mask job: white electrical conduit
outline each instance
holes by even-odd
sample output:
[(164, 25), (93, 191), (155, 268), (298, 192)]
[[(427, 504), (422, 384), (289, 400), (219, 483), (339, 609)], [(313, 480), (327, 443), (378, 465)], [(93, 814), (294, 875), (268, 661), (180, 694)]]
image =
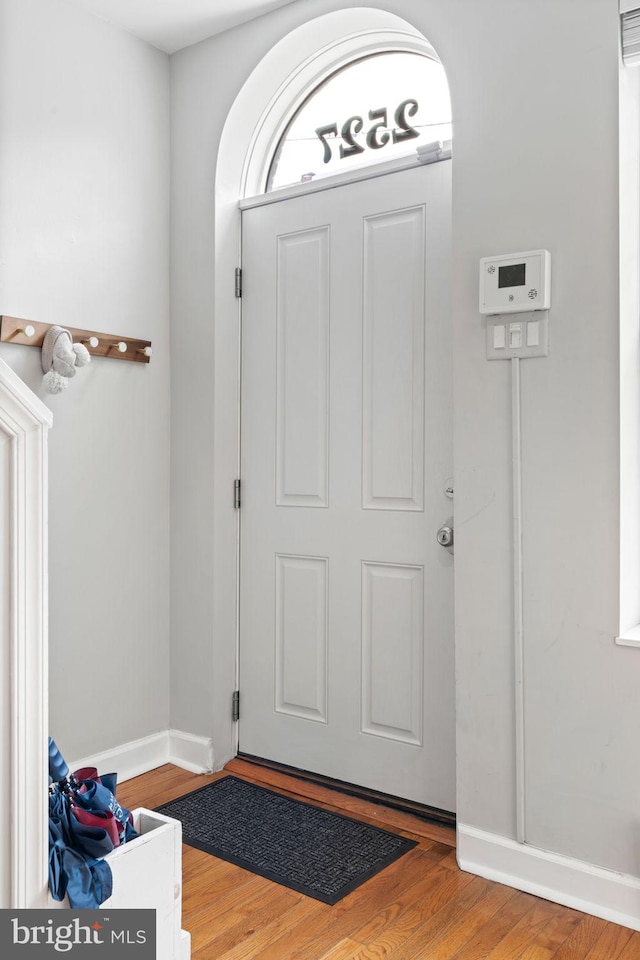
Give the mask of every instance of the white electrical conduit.
[(523, 612), (522, 489), (521, 432), (521, 401), (520, 358), (515, 357), (511, 359), (512, 415), (512, 504), (513, 562), (513, 642), (514, 646), (515, 726), (516, 806), (516, 840), (520, 843), (526, 843), (525, 814), (525, 726), (524, 703), (524, 637)]

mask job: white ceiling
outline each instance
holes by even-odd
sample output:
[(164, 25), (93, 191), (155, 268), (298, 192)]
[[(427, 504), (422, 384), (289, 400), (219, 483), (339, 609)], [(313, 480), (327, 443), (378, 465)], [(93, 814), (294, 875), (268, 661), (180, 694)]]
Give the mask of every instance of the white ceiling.
[(71, 0), (75, 4), (148, 42), (166, 52), (171, 53), (220, 32), (298, 0)]

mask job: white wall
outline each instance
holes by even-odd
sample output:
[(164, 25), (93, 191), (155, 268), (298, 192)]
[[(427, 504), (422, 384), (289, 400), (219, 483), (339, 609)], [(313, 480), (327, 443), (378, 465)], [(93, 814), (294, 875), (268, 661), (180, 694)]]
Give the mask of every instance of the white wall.
[(169, 589), (169, 57), (61, 0), (1, 0), (0, 19), (0, 313), (153, 340), (154, 354), (149, 366), (98, 358), (78, 373), (66, 393), (53, 397), (42, 393), (39, 350), (0, 344), (0, 355), (54, 411), (50, 443), (50, 729), (68, 758), (88, 755), (168, 727)]
[[(635, 758), (640, 727), (637, 705), (640, 651), (614, 646), (618, 623), (618, 20), (615, 2), (596, 0), (566, 0), (387, 0), (384, 6), (421, 29), (442, 57), (451, 85), (454, 114), (454, 267), (456, 555), (456, 636), (458, 704), (458, 817), (466, 824), (510, 838), (515, 834), (514, 702), (511, 618), (510, 366), (484, 360), (484, 329), (477, 310), (477, 262), (482, 255), (547, 246), (554, 260), (550, 358), (523, 363), (523, 395), (526, 766), (528, 840), (535, 845), (619, 871), (640, 874), (637, 833), (640, 774)], [(276, 42), (302, 22), (345, 5), (334, 0), (306, 0), (182, 51), (172, 58), (173, 131), (173, 492), (173, 726), (213, 736), (220, 761), (232, 748), (228, 701), (233, 684), (232, 635), (215, 625), (226, 621), (225, 589), (215, 590), (214, 551), (230, 550), (231, 479), (217, 475), (213, 457), (216, 394), (211, 375), (215, 334), (214, 283), (232, 283), (232, 277), (214, 277), (214, 181), (218, 144), (226, 116), (245, 79)], [(201, 354), (193, 359), (186, 347), (190, 338), (199, 344)]]
[(618, 608), (618, 293), (617, 10), (605, 0), (588, 0), (577, 19), (572, 0), (538, 2), (535, 17), (526, 17), (531, 5), (522, 1), (486, 3), (474, 18), (464, 2), (470, 34), (458, 28), (449, 68), (456, 119), (456, 160), (454, 164), (454, 322), (457, 393), (455, 418), (457, 543), (456, 547), (459, 819), (489, 831), (514, 836), (511, 652), (508, 365), (487, 364), (482, 358), (482, 335), (474, 307), (477, 258), (485, 252), (548, 247), (554, 260), (550, 358), (523, 363), (524, 585), (527, 839), (532, 844), (636, 875), (640, 872), (639, 852), (634, 844), (640, 783), (637, 766), (629, 761), (640, 729), (635, 696), (640, 660), (614, 645)]

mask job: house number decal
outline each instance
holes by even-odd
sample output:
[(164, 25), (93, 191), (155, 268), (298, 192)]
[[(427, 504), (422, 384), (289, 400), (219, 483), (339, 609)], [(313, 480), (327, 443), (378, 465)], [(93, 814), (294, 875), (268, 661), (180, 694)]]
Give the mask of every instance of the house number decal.
[[(364, 129), (364, 119), (358, 115), (349, 117), (343, 124), (341, 130), (342, 142), (339, 147), (340, 159), (365, 152), (366, 148), (374, 150), (380, 149), (390, 142), (394, 144), (419, 137), (420, 133), (409, 122), (408, 118), (414, 117), (418, 110), (418, 102), (414, 99), (406, 99), (397, 106), (394, 115), (395, 126), (390, 132), (388, 128), (387, 108), (371, 109), (368, 114), (369, 121), (373, 121), (366, 133), (365, 146), (357, 143), (355, 138)], [(323, 163), (328, 163), (332, 158), (332, 151), (328, 136), (338, 136), (338, 126), (335, 122), (317, 128), (315, 132), (324, 147)]]

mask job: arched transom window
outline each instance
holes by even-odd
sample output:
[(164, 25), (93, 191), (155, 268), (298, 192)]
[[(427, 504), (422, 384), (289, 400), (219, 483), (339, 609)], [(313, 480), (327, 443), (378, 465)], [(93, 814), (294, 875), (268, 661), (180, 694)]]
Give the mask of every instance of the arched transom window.
[(380, 53), (356, 60), (332, 74), (312, 92), (294, 114), (279, 142), (268, 173), (266, 192), (302, 182), (306, 182), (414, 153), (419, 145), (451, 139), (451, 109), (448, 85), (443, 67), (437, 60), (417, 53), (395, 51)]

